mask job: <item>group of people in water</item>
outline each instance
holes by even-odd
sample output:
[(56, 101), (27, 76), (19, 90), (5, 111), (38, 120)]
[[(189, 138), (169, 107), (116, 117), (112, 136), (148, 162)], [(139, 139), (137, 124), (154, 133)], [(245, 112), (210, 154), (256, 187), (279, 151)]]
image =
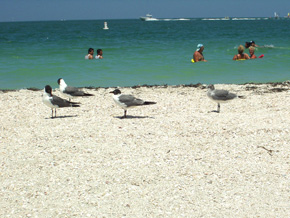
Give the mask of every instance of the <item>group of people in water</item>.
[(89, 48), (88, 51), (88, 53), (85, 57), (85, 59), (103, 59), (103, 53), (102, 49), (98, 49), (97, 52), (97, 54), (94, 58), (94, 50), (93, 48)]
[[(255, 50), (255, 47), (259, 47), (260, 46), (256, 45), (254, 41), (250, 41), (245, 43), (245, 46), (241, 45), (238, 48), (238, 54), (236, 54), (233, 58), (233, 60), (240, 60), (255, 59), (258, 57), (254, 54)], [(203, 54), (204, 46), (203, 44), (199, 44), (198, 43), (197, 48), (193, 55), (193, 59), (190, 61), (193, 63), (202, 61), (204, 62), (208, 62), (205, 59)], [(94, 51), (93, 47), (88, 49), (88, 53), (85, 57), (85, 59), (103, 59), (103, 53), (102, 49), (98, 49), (97, 52), (97, 54), (94, 58)], [(248, 49), (249, 49), (249, 55), (245, 53), (244, 52), (245, 48)], [(262, 55), (261, 55), (260, 58), (264, 56)]]
[[(250, 41), (245, 43), (245, 46), (241, 45), (238, 48), (238, 54), (236, 54), (233, 58), (233, 60), (244, 60), (251, 59), (255, 59), (258, 57), (254, 54), (255, 50), (255, 47), (259, 47), (260, 46), (256, 45), (254, 41)], [(203, 62), (207, 62), (207, 60), (205, 60), (203, 53), (204, 48), (203, 44), (199, 44), (198, 43), (197, 48), (193, 55), (193, 59), (190, 61), (193, 63), (203, 61)], [(249, 55), (245, 53), (244, 52), (245, 48), (248, 49), (249, 49)], [(262, 57), (263, 57), (263, 55), (259, 56)]]
[[(238, 48), (238, 54), (236, 54), (233, 58), (233, 60), (242, 60), (251, 59), (255, 59), (258, 57), (254, 54), (255, 50), (255, 47), (259, 47), (260, 46), (256, 45), (254, 41), (250, 41), (245, 43), (245, 47), (243, 45), (240, 45)], [(248, 47), (249, 51), (249, 55), (245, 53), (244, 53), (245, 48), (247, 49)]]

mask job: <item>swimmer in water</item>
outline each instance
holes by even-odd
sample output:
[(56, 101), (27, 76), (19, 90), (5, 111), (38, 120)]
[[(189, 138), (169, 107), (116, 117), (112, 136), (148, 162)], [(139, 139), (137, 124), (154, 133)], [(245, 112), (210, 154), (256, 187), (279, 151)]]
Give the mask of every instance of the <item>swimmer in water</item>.
[(204, 48), (203, 44), (198, 44), (197, 47), (196, 51), (194, 52), (193, 57), (194, 62), (197, 62), (202, 61), (206, 62), (208, 61), (204, 59), (203, 52)]
[(85, 59), (93, 59), (94, 51), (94, 49), (93, 48), (89, 48), (88, 51), (88, 53), (85, 57)]
[(246, 49), (250, 47), (251, 46), (251, 42), (245, 42), (245, 47)]
[(250, 59), (256, 59), (257, 57), (254, 53), (255, 51), (255, 47), (251, 46), (249, 48)]
[(250, 41), (251, 46), (254, 47), (259, 47), (259, 46), (255, 44), (255, 41)]
[(238, 54), (233, 57), (233, 60), (243, 60), (250, 59), (249, 55), (244, 53), (244, 48), (245, 50), (244, 46), (240, 45), (238, 48)]
[(103, 59), (103, 55), (102, 57), (103, 53), (102, 49), (98, 49), (97, 52), (97, 54), (95, 58), (98, 59)]

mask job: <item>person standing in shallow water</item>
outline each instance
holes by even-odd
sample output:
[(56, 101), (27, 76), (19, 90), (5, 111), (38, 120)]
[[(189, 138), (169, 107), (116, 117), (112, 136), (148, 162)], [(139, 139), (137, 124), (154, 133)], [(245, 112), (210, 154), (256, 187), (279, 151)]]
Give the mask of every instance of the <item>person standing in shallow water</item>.
[(203, 52), (204, 48), (203, 44), (199, 44), (198, 43), (197, 48), (193, 55), (193, 59), (192, 62), (198, 62), (202, 61), (206, 62), (208, 61), (204, 59), (204, 57)]
[(243, 60), (250, 59), (249, 55), (244, 53), (244, 48), (245, 50), (244, 46), (240, 45), (238, 48), (238, 54), (233, 57), (233, 60)]

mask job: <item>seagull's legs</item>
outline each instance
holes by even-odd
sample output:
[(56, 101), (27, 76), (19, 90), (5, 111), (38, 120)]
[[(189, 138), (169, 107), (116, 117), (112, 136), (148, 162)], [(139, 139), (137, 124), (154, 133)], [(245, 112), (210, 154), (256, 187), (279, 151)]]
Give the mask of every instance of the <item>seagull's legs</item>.
[(55, 110), (55, 116), (53, 116), (53, 107), (52, 109), (52, 117), (50, 118), (55, 118), (56, 116), (56, 107)]
[(124, 110), (124, 116), (121, 118), (126, 118), (126, 116), (127, 110)]
[(220, 103), (218, 103), (217, 109), (217, 113), (221, 112), (220, 111)]

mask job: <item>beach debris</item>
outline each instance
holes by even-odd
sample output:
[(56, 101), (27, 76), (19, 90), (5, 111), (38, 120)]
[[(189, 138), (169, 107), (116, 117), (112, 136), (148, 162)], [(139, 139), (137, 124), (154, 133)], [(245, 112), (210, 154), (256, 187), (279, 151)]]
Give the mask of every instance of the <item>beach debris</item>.
[(257, 148), (261, 148), (267, 151), (267, 152), (271, 157), (273, 154), (273, 152), (279, 152), (279, 150), (273, 151), (275, 150), (267, 149), (266, 147), (262, 146), (257, 146)]

